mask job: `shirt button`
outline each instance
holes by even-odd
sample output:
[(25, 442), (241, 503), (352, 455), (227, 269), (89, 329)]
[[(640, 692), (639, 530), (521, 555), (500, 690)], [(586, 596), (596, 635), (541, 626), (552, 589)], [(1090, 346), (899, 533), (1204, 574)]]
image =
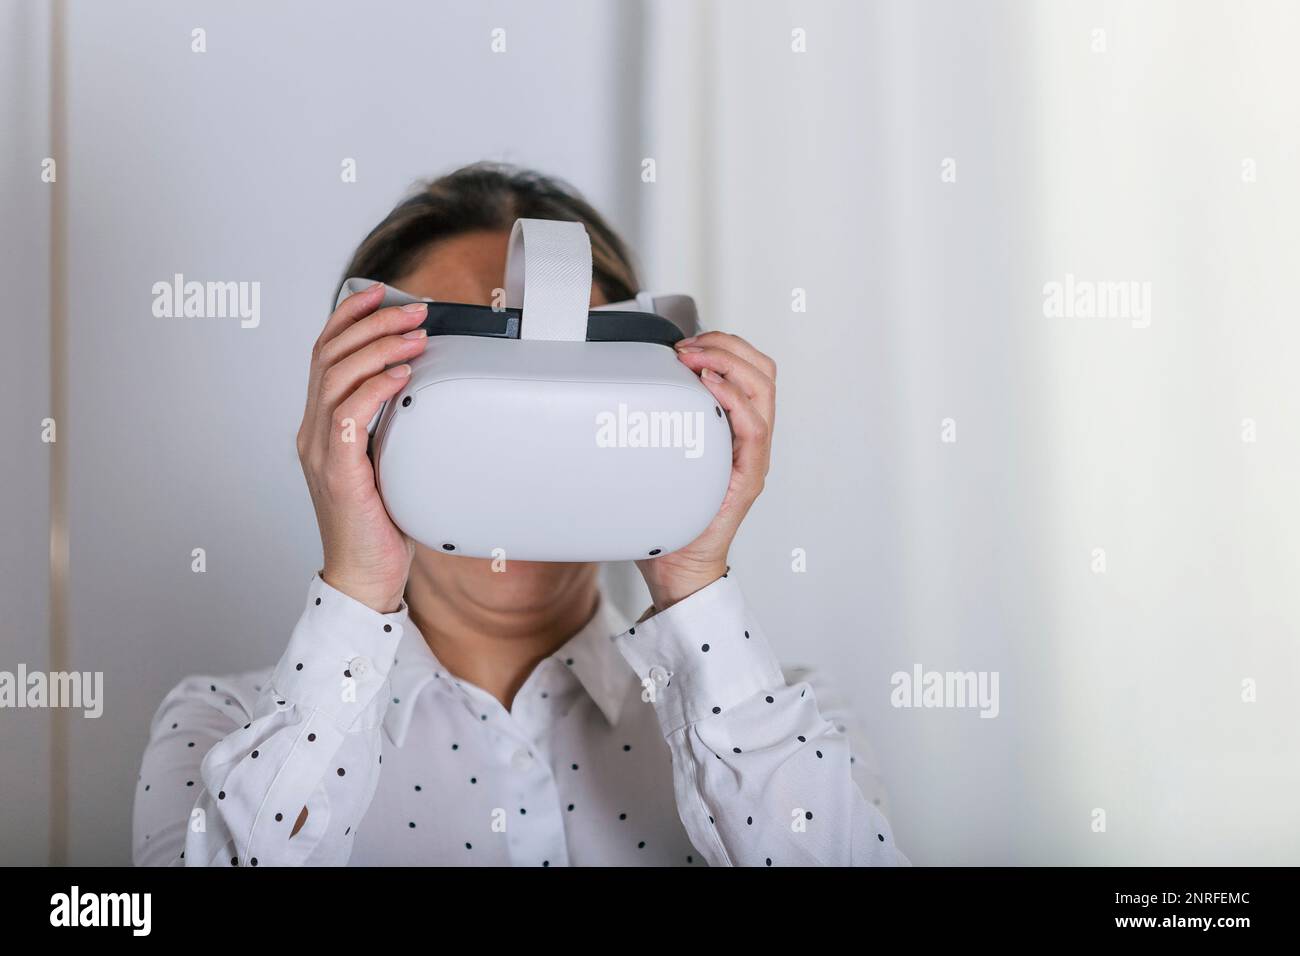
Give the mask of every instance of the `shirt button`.
[(649, 677), (657, 686), (662, 687), (666, 685), (669, 678), (668, 672), (662, 667), (658, 665), (654, 665), (649, 670)]
[(362, 656), (352, 658), (348, 665), (348, 670), (354, 678), (359, 678), (365, 675), (368, 671), (370, 667), (370, 663), (366, 657)]
[(534, 759), (531, 753), (526, 749), (521, 748), (512, 755), (511, 762), (513, 767), (517, 770), (523, 771), (531, 767)]

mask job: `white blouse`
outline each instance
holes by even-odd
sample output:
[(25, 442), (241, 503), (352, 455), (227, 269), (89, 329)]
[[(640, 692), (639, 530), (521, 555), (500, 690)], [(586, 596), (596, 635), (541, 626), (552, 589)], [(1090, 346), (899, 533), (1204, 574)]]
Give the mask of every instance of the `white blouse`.
[(591, 622), (530, 674), (508, 710), (483, 690), (446, 672), (402, 608), (381, 615), (315, 578), (286, 651), (274, 669), (235, 677), (188, 677), (168, 694), (154, 717), (135, 797), (133, 854), (136, 865), (598, 865), (906, 865), (882, 812), (884, 793), (872, 756), (820, 683), (801, 671), (782, 672), (731, 574), (639, 624), (624, 628), (604, 598)]

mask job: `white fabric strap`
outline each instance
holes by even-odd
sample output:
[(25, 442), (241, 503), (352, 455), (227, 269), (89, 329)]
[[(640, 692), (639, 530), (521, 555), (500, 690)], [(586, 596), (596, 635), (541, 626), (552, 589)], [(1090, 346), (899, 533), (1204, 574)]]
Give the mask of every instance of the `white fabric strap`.
[(522, 309), (520, 339), (585, 341), (592, 284), (592, 262), (590, 240), (584, 224), (577, 222), (520, 218), (514, 223), (509, 242), (506, 269), (506, 307)]

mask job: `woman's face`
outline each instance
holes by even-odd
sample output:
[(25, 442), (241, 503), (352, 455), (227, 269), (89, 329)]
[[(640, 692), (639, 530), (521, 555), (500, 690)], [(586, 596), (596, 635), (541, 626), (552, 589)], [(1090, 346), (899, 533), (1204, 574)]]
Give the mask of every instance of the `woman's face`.
[[(492, 305), (495, 291), (504, 287), (509, 231), (477, 231), (438, 242), (427, 251), (415, 269), (389, 283), (411, 295), (437, 301)], [(536, 602), (554, 594), (559, 581), (595, 573), (595, 564), (510, 561), (507, 554), (507, 574), (492, 571), (492, 560), (452, 556), (416, 544), (413, 573), (428, 577), (486, 601), (499, 610), (531, 609)], [(606, 304), (607, 300), (593, 282), (591, 305)]]
[[(415, 269), (393, 281), (389, 284), (412, 295), (440, 301), (484, 305), (492, 305), (493, 291), (504, 287), (506, 262), (509, 237), (509, 231), (476, 231), (438, 242), (427, 251)], [(594, 282), (591, 302), (594, 307), (608, 302)]]

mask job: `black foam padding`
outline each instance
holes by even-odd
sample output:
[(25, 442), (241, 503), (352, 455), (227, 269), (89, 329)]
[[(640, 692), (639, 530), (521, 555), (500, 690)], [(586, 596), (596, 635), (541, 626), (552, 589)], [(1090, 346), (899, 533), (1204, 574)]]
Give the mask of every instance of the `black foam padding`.
[[(497, 309), (487, 306), (453, 303), (429, 302), (427, 319), (421, 325), (429, 335), (465, 335), (516, 339), (520, 338), (521, 310), (516, 308)], [(643, 342), (671, 347), (684, 337), (678, 326), (666, 318), (652, 313), (625, 311), (593, 311), (589, 313), (586, 340), (590, 342)]]

